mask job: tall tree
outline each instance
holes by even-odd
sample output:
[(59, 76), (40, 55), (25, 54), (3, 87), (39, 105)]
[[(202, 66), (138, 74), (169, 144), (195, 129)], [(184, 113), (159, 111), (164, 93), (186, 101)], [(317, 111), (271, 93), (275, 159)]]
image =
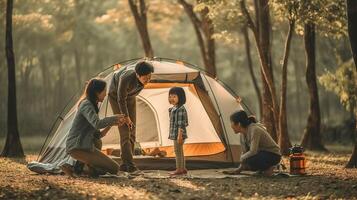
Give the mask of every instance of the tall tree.
[(305, 148), (313, 150), (321, 150), (325, 151), (326, 150), (322, 142), (320, 131), (321, 121), (319, 100), (317, 84), (316, 77), (316, 53), (315, 30), (315, 23), (310, 22), (304, 25), (304, 44), (306, 56), (306, 80), (308, 87), (310, 99), (310, 106), (308, 119), (306, 129), (305, 127), (303, 138), (301, 144)]
[(285, 44), (284, 56), (283, 60), (282, 69), (282, 75), (281, 96), (280, 102), (279, 121), (279, 145), (281, 149), (282, 154), (285, 155), (289, 155), (289, 149), (291, 146), (291, 144), (288, 133), (287, 118), (287, 107), (286, 103), (287, 89), (287, 67), (291, 41), (294, 30), (295, 22), (294, 20), (289, 20), (289, 29)]
[[(353, 57), (356, 71), (357, 71), (357, 1), (351, 0), (347, 0), (347, 7), (348, 29), (348, 33)], [(350, 108), (353, 113), (354, 111), (355, 121), (354, 148), (351, 156), (346, 166), (348, 168), (357, 168), (357, 104), (357, 99), (354, 99), (354, 108)], [(355, 96), (357, 93), (357, 76), (356, 74), (354, 79), (355, 81), (354, 85), (356, 88), (354, 92)]]
[(133, 0), (128, 0), (129, 5), (133, 16), (135, 20), (136, 27), (139, 32), (140, 36), (143, 46), (145, 52), (145, 56), (150, 58), (154, 57), (154, 52), (152, 47), (148, 30), (147, 19), (147, 13), (148, 9), (146, 6), (145, 0), (137, 0), (139, 1)]
[(289, 137), (288, 131), (287, 114), (287, 71), (289, 55), (290, 50), (291, 42), (295, 29), (295, 24), (298, 19), (299, 15), (299, 9), (301, 8), (300, 1), (296, 0), (287, 1), (283, 0), (273, 0), (272, 4), (276, 18), (281, 21), (287, 21), (289, 26), (288, 32), (286, 36), (285, 46), (284, 51), (282, 62), (282, 72), (281, 95), (280, 100), (279, 123), (279, 144), (281, 151), (283, 155), (289, 155), (289, 148), (291, 147), (291, 143)]
[(277, 141), (278, 131), (278, 110), (279, 105), (277, 104), (276, 91), (274, 83), (273, 71), (271, 59), (271, 32), (270, 11), (269, 0), (254, 0), (254, 5), (248, 4), (249, 8), (254, 7), (256, 15), (252, 16), (246, 4), (246, 0), (206, 0), (204, 4), (210, 6), (210, 18), (214, 20), (214, 25), (220, 29), (220, 36), (225, 34), (229, 35), (234, 31), (240, 30), (246, 25), (253, 33), (256, 48), (259, 56), (261, 76), (263, 85), (262, 104), (263, 111), (262, 120), (273, 139)]
[(266, 126), (268, 131), (276, 142), (278, 138), (278, 129), (279, 125), (278, 120), (278, 106), (276, 96), (276, 91), (274, 82), (272, 62), (271, 61), (271, 51), (270, 34), (271, 28), (270, 19), (269, 0), (259, 0), (255, 2), (256, 6), (256, 22), (255, 24), (247, 8), (244, 0), (240, 0), (240, 5), (243, 15), (246, 19), (248, 26), (252, 31), (254, 36), (258, 53), (260, 59), (262, 76), (263, 84), (263, 114), (262, 121)]
[(244, 39), (245, 49), (247, 57), (247, 62), (249, 70), (250, 75), (252, 80), (253, 85), (258, 99), (260, 116), (262, 116), (263, 112), (262, 109), (262, 97), (260, 89), (256, 78), (254, 72), (253, 68), (253, 64), (251, 54), (250, 41), (248, 32), (248, 28), (249, 27), (245, 26), (242, 28), (242, 32)]
[[(208, 7), (205, 6), (199, 7), (196, 9), (200, 16), (197, 15), (194, 10), (194, 6), (190, 4), (184, 0), (177, 0), (183, 7), (186, 13), (190, 19), (194, 27), (194, 28), (200, 49), (203, 60), (204, 65), (208, 73), (215, 77), (217, 76), (216, 68), (215, 47), (215, 39), (213, 38), (214, 30), (213, 24), (211, 20), (208, 15), (209, 11)], [(198, 3), (201, 1), (197, 1)]]
[(13, 1), (11, 0), (7, 0), (6, 11), (6, 43), (5, 47), (7, 63), (8, 67), (8, 114), (7, 125), (8, 127), (6, 141), (3, 151), (0, 156), (9, 157), (24, 157), (24, 152), (21, 143), (19, 135), (17, 117), (16, 89), (15, 68), (15, 58), (13, 49), (12, 28), (12, 23)]
[(352, 53), (355, 64), (356, 69), (357, 71), (357, 1), (353, 0), (347, 0), (347, 9), (348, 27), (348, 34), (349, 36)]
[[(301, 143), (305, 148), (313, 150), (320, 150), (325, 151), (326, 149), (322, 143), (321, 132), (320, 128), (321, 124), (320, 108), (317, 83), (316, 79), (316, 40), (315, 31), (317, 28), (322, 35), (338, 38), (346, 34), (345, 6), (343, 1), (337, 1), (315, 0), (317, 1), (304, 2), (302, 12), (301, 12), (305, 19), (304, 26), (304, 43), (306, 59), (306, 80), (309, 92), (310, 101), (309, 114)], [(323, 10), (319, 9), (323, 7)]]

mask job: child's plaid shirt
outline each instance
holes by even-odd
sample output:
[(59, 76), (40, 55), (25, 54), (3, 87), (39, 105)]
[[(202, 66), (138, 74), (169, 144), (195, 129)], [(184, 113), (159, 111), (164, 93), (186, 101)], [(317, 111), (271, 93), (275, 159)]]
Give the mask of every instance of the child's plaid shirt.
[(183, 130), (183, 139), (186, 139), (187, 137), (187, 133), (186, 128), (188, 125), (188, 119), (187, 112), (184, 106), (183, 105), (178, 108), (177, 107), (173, 107), (169, 109), (170, 126), (169, 133), (169, 138), (167, 139), (176, 140), (177, 140), (179, 127), (180, 128)]

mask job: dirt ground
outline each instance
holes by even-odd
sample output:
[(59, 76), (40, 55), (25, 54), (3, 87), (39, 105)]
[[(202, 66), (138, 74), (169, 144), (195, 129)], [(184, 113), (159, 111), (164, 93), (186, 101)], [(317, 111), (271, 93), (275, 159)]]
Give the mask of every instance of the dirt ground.
[(286, 178), (278, 177), (267, 177), (253, 176), (229, 178), (194, 178), (190, 177), (182, 178), (149, 178), (140, 176), (133, 179), (121, 178), (102, 178), (94, 179), (81, 177), (83, 178), (72, 179), (61, 175), (38, 175), (30, 171), (26, 167), (27, 161), (35, 160), (36, 156), (32, 155), (27, 156), (26, 159), (16, 159), (0, 158), (0, 199), (218, 199), (335, 199), (357, 199), (357, 169), (344, 169), (343, 166), (348, 159), (349, 154), (343, 153), (327, 153), (323, 154), (319, 153), (308, 152), (307, 156), (308, 162), (308, 175), (303, 177), (290, 177)]

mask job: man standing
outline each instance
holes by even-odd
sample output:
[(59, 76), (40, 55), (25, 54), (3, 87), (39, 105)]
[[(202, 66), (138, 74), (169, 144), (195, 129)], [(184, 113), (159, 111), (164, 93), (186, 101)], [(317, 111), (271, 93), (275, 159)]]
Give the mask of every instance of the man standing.
[(118, 127), (120, 135), (121, 156), (122, 162), (120, 166), (120, 171), (133, 172), (138, 170), (133, 161), (133, 156), (134, 146), (136, 138), (135, 132), (136, 114), (136, 97), (144, 87), (151, 79), (151, 75), (154, 71), (153, 66), (147, 62), (143, 61), (137, 63), (134, 70), (127, 67), (123, 67), (114, 73), (109, 89), (109, 101), (112, 107), (114, 114), (125, 114), (125, 122), (126, 126)]

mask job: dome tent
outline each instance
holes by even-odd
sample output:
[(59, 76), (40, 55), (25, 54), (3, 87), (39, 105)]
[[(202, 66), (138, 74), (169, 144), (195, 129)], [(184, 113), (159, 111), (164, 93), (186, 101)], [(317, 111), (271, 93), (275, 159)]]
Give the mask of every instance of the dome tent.
[[(147, 61), (153, 65), (154, 69), (151, 80), (139, 94), (136, 99), (137, 112), (136, 133), (137, 141), (143, 151), (150, 152), (157, 148), (168, 153), (165, 157), (160, 158), (149, 156), (134, 156), (134, 161), (140, 169), (175, 169), (174, 158), (173, 142), (168, 139), (169, 119), (168, 114), (168, 110), (171, 105), (168, 102), (168, 92), (171, 87), (176, 86), (184, 88), (187, 99), (185, 106), (187, 110), (189, 119), (189, 126), (187, 127), (188, 137), (184, 145), (184, 149), (186, 160), (187, 169), (216, 168), (231, 167), (237, 164), (239, 161), (241, 151), (239, 137), (231, 130), (229, 117), (232, 112), (243, 109), (241, 105), (237, 102), (235, 95), (218, 80), (213, 78), (205, 72), (190, 64), (180, 61), (161, 58), (154, 58)], [(42, 153), (42, 149), (39, 156), (39, 162), (54, 164), (59, 162), (67, 156), (65, 150), (65, 141), (75, 115), (77, 105), (73, 100), (62, 113), (57, 122), (57, 126), (51, 139)], [(143, 59), (135, 59), (116, 64), (99, 74), (109, 85), (114, 72), (122, 68), (134, 68), (137, 62)], [(114, 152), (120, 148), (118, 127), (113, 126), (103, 139), (103, 149), (114, 149)], [(99, 107), (99, 117), (109, 116), (113, 114), (108, 98), (106, 97)], [(113, 156), (114, 159), (120, 162), (120, 157)]]

